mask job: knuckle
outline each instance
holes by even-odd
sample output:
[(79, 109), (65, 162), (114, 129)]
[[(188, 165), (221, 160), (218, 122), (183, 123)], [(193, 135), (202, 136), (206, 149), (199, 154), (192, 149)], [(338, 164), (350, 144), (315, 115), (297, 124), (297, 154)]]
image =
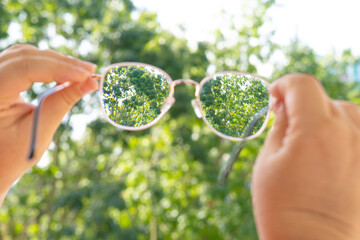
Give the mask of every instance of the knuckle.
[(335, 113), (336, 116), (340, 116), (343, 118), (347, 119), (351, 119), (357, 125), (359, 125), (360, 117), (360, 108), (355, 104), (351, 102), (346, 101), (336, 100), (337, 101), (333, 101), (332, 105), (333, 113)]
[(346, 119), (342, 118), (335, 118), (328, 123), (330, 124), (325, 124), (322, 128), (322, 137), (324, 142), (328, 142), (331, 138), (331, 141), (337, 142), (338, 144), (343, 143), (350, 143), (354, 137), (356, 132), (354, 129), (353, 125), (349, 123)]
[(49, 56), (50, 54), (50, 56), (54, 54), (52, 51), (53, 50), (47, 49), (45, 50), (41, 50), (42, 54), (43, 52), (44, 54)]
[(77, 66), (78, 65), (80, 64), (80, 60), (77, 59), (69, 56), (66, 56), (56, 51), (49, 49), (45, 50), (42, 50), (42, 52), (46, 55), (57, 59), (62, 61), (70, 63)]
[(328, 141), (335, 142), (349, 142), (353, 138), (354, 132), (351, 126), (344, 121), (344, 119), (336, 118), (326, 117), (316, 124), (311, 125), (306, 127), (302, 126), (298, 126), (301, 128), (301, 134), (300, 132), (301, 139), (310, 144), (325, 144), (330, 142)]
[(25, 56), (34, 54), (34, 50), (33, 49), (25, 48), (19, 48), (16, 50), (16, 54), (20, 56)]
[(64, 57), (63, 55), (55, 51), (50, 49), (45, 49), (47, 50), (41, 50), (42, 52), (49, 56), (55, 56)]
[(341, 103), (340, 101), (340, 105), (346, 109), (352, 111), (358, 111), (359, 109), (359, 107), (355, 104), (351, 102), (346, 101), (342, 101)]
[(60, 60), (60, 61), (65, 59), (66, 58), (62, 55), (53, 50), (49, 49), (45, 49), (47, 50), (41, 50), (42, 54), (42, 55), (55, 59)]
[(317, 86), (320, 84), (319, 82), (313, 75), (301, 73), (294, 73), (286, 75), (286, 77), (288, 80), (290, 84), (301, 85), (305, 84), (311, 86)]
[(12, 45), (9, 49), (23, 48), (27, 45), (25, 44), (16, 44)]
[(22, 51), (26, 49), (32, 49), (30, 50), (38, 49), (34, 46), (29, 44), (15, 44), (1, 52), (1, 55), (11, 54), (20, 55)]
[(38, 48), (30, 44), (15, 44), (13, 45), (8, 49), (14, 50), (17, 49), (15, 50), (30, 49), (36, 49)]

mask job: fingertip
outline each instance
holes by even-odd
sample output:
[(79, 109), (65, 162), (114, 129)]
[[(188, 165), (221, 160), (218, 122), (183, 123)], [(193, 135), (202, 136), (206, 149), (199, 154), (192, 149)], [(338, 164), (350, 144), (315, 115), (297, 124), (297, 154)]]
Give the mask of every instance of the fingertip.
[(88, 67), (88, 68), (90, 72), (91, 73), (95, 73), (97, 68), (97, 65), (93, 63), (89, 62), (85, 62), (83, 61)]
[(84, 82), (88, 79), (89, 79), (92, 74), (94, 74), (94, 73), (96, 69), (96, 65), (89, 63), (85, 66), (83, 62), (79, 65), (80, 64), (75, 65), (71, 65), (71, 71), (70, 71), (67, 73), (65, 78), (64, 78), (61, 73), (60, 75), (62, 79), (56, 79), (56, 81), (61, 82), (67, 81), (74, 82)]
[(275, 93), (277, 85), (278, 80), (274, 81), (276, 82), (271, 83), (269, 87), (269, 91), (271, 95), (276, 95), (273, 93)]
[(272, 101), (276, 101), (274, 103), (279, 101), (279, 100), (283, 99), (283, 97), (280, 88), (280, 79), (277, 80), (271, 84), (269, 88), (269, 92), (274, 100)]
[(93, 73), (96, 71), (97, 65), (93, 63), (76, 58), (70, 55), (63, 55), (53, 50), (46, 50), (42, 52), (47, 52), (56, 57), (59, 57), (64, 58), (65, 61), (73, 64), (82, 68), (91, 73)]
[(284, 110), (284, 103), (280, 102), (276, 102), (278, 103), (274, 106), (273, 110), (277, 118), (281, 115), (281, 118), (284, 113), (285, 113)]
[(83, 67), (84, 69), (92, 74), (96, 72), (97, 66), (96, 64), (89, 62), (81, 60), (79, 60), (80, 64), (80, 67)]
[(77, 78), (73, 80), (80, 80), (78, 81), (82, 82), (84, 81), (90, 77), (92, 73), (88, 71), (82, 67), (76, 66), (73, 67), (75, 71), (74, 70), (75, 76), (73, 77)]
[(274, 95), (271, 99), (270, 107), (275, 113), (276, 111), (277, 107), (278, 109), (279, 102), (278, 98), (275, 96)]
[(286, 134), (286, 130), (288, 126), (287, 113), (286, 115), (285, 107), (283, 103), (279, 103), (275, 109), (273, 109), (275, 114), (275, 120), (273, 126), (265, 143), (265, 148), (271, 149), (271, 151), (278, 151), (278, 150), (283, 144), (283, 140)]

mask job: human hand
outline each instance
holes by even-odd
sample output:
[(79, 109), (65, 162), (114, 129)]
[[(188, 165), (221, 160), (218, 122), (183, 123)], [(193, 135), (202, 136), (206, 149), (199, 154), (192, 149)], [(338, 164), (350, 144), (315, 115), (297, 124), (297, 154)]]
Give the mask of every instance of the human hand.
[[(11, 185), (39, 160), (48, 147), (56, 130), (64, 116), (82, 96), (98, 88), (98, 83), (88, 77), (97, 70), (94, 64), (69, 57), (64, 56), (52, 50), (40, 50), (33, 46), (29, 45), (15, 45), (0, 53), (0, 206), (1, 204), (1, 196), (4, 197)], [(37, 150), (33, 161), (28, 161), (27, 156), (29, 149), (30, 140), (35, 108), (32, 104), (26, 103), (20, 98), (20, 93), (30, 88), (33, 82), (42, 82), (47, 83), (55, 81), (59, 84), (68, 83), (63, 89), (47, 97), (42, 107), (39, 122), (37, 146)]]
[(358, 107), (351, 103), (331, 100), (326, 94), (319, 82), (312, 76), (301, 74), (293, 74), (282, 77), (273, 84), (270, 91), (276, 101), (273, 106), (276, 116), (274, 127), (267, 140), (255, 164), (253, 175), (253, 197), (254, 211), (259, 237), (263, 240), (270, 240), (347, 239), (360, 240), (360, 111)]

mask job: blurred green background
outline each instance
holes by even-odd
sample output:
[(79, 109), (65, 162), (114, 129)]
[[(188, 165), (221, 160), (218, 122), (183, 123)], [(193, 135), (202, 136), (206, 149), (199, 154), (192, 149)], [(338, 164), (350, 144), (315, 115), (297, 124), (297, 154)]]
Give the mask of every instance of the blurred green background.
[[(156, 125), (148, 130), (137, 132), (120, 131), (107, 123), (101, 115), (99, 100), (96, 94), (86, 97), (65, 117), (54, 138), (49, 150), (41, 162), (16, 183), (9, 193), (0, 211), (0, 239), (9, 240), (22, 239), (192, 239), (257, 239), (251, 201), (251, 173), (254, 162), (268, 132), (256, 139), (248, 142), (225, 185), (218, 184), (217, 178), (222, 163), (227, 160), (236, 144), (222, 139), (213, 134), (194, 113), (190, 103), (194, 93), (194, 88), (179, 86), (176, 90), (176, 103), (167, 115)], [(252, 73), (257, 73), (257, 67), (248, 61), (251, 56), (261, 63), (267, 63), (273, 54), (280, 51), (286, 58), (286, 64), (275, 64), (273, 74), (269, 81), (289, 72), (303, 72), (313, 74), (320, 80), (331, 97), (360, 103), (360, 94), (358, 84), (346, 75), (346, 68), (356, 63), (358, 59), (348, 49), (339, 55), (317, 56), (313, 50), (295, 39), (288, 46), (280, 46), (272, 41), (272, 32), (264, 36), (259, 30), (267, 20), (266, 13), (274, 4), (274, 0), (259, 0), (250, 15), (245, 15), (243, 24), (233, 24), (231, 42), (219, 28), (214, 34), (216, 41), (198, 43), (196, 47), (189, 47), (186, 39), (181, 39), (162, 29), (154, 13), (137, 10), (130, 0), (2, 0), (0, 4), (0, 51), (16, 42), (33, 44), (42, 48), (52, 48), (62, 53), (96, 63), (100, 69), (111, 63), (127, 61), (138, 61), (158, 66), (175, 78), (189, 78), (199, 81), (212, 71), (233, 70)], [(30, 100), (49, 86), (36, 85), (23, 96)], [(20, 28), (21, 34), (14, 40), (9, 34), (12, 28)], [(87, 124), (85, 134), (77, 134), (77, 130)]]

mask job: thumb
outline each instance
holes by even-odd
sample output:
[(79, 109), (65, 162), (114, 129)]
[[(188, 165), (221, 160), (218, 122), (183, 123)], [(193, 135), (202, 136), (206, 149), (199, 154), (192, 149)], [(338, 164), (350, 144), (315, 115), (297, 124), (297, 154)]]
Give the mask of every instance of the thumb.
[(286, 107), (283, 101), (277, 101), (272, 107), (275, 113), (275, 122), (271, 131), (265, 142), (264, 149), (266, 151), (270, 151), (272, 152), (277, 151), (282, 147), (284, 138), (286, 134), (286, 131), (288, 127), (288, 120), (286, 111)]
[(37, 145), (38, 147), (37, 152), (42, 152), (46, 150), (52, 139), (53, 135), (61, 122), (66, 113), (70, 111), (73, 106), (86, 94), (97, 90), (99, 86), (97, 80), (92, 78), (87, 78), (89, 79), (81, 83), (71, 83), (60, 90), (50, 95), (46, 98), (40, 111), (41, 111), (38, 124), (38, 138)]

